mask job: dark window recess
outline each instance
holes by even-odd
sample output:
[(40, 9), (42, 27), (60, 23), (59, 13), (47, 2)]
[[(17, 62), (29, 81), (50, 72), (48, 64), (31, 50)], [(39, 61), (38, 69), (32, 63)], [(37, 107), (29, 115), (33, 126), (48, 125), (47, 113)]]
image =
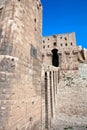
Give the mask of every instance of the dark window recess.
[(37, 3), (37, 9), (39, 10), (41, 7), (41, 3)]
[(45, 43), (44, 39), (43, 42), (44, 43)]
[(62, 37), (59, 38), (62, 39)]
[(59, 59), (58, 50), (57, 49), (53, 49), (52, 52), (52, 65), (56, 67), (60, 66), (59, 65)]
[(68, 52), (66, 52), (67, 57), (69, 55), (71, 54)]
[(32, 101), (32, 106), (34, 103), (34, 101)]
[(45, 48), (45, 46), (42, 47)]
[(48, 47), (49, 49), (49, 44)]
[(39, 11), (39, 5), (37, 3), (37, 8)]
[(59, 45), (63, 46), (62, 43)]
[(0, 18), (2, 13), (3, 8), (2, 6), (0, 9)]
[(0, 38), (2, 35), (2, 29), (0, 29)]
[(67, 40), (66, 36), (65, 39), (66, 40)]
[(39, 7), (41, 7), (41, 4), (39, 4)]
[(70, 44), (73, 45), (73, 43)]
[(29, 121), (32, 122), (33, 118), (31, 117), (30, 116)]
[(67, 46), (67, 43), (65, 43), (65, 46)]
[(34, 20), (35, 24), (36, 22), (36, 17)]
[(14, 61), (14, 58), (12, 58), (12, 61)]
[(30, 53), (32, 57), (37, 58), (37, 50), (32, 44), (31, 46)]
[(48, 39), (49, 41), (49, 38)]
[(19, 1), (21, 0), (17, 0)]
[(37, 27), (36, 23), (37, 21), (35, 17), (34, 21), (35, 25), (34, 30), (37, 31)]
[(42, 58), (43, 57), (46, 55), (42, 54)]
[(57, 43), (55, 42), (52, 44), (55, 46), (57, 46)]

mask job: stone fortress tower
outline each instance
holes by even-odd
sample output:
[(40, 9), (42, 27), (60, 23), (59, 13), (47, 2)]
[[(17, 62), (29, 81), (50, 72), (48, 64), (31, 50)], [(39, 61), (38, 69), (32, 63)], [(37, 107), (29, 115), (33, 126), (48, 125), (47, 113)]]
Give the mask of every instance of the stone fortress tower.
[(23, 130), (25, 129), (30, 130), (31, 128), (34, 130), (40, 130), (41, 128), (41, 63), (42, 59), (41, 58), (42, 30), (42, 8), (41, 4), (39, 0), (4, 0), (1, 2), (0, 0), (0, 130)]
[(87, 100), (86, 102), (87, 96), (87, 61), (86, 54), (87, 56), (87, 51), (81, 48), (76, 45), (75, 33), (69, 33), (65, 34), (62, 34), (50, 36), (43, 37), (42, 44), (42, 58), (43, 62), (42, 71), (42, 76), (44, 80), (42, 80), (42, 84), (43, 84), (42, 88), (45, 87), (45, 97), (44, 102), (45, 106), (41, 108), (44, 114), (45, 112), (45, 123), (42, 124), (45, 124), (45, 129), (60, 130), (86, 130), (87, 128), (87, 108), (86, 110), (87, 104)]
[(87, 51), (80, 48), (76, 46), (75, 33), (71, 33), (49, 36), (42, 38), (42, 6), (40, 0), (0, 0), (0, 130), (72, 130), (86, 130), (87, 128), (87, 83)]
[(43, 37), (43, 48), (42, 46), (43, 50), (42, 52), (43, 54), (43, 63), (49, 64), (55, 66), (55, 67), (59, 67), (63, 70), (79, 69), (78, 68), (78, 60), (77, 62), (78, 54), (78, 47), (76, 46), (75, 33), (68, 33), (66, 34), (55, 35), (51, 36)]

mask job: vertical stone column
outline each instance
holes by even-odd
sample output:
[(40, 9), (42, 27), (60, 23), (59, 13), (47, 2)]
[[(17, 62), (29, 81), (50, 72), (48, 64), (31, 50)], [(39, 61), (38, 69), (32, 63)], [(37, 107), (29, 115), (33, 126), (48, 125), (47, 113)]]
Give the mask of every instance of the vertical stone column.
[(50, 130), (51, 120), (51, 108), (50, 103), (51, 105), (50, 98), (51, 98), (50, 95), (50, 79), (49, 70), (47, 73), (47, 82), (48, 80), (47, 84), (48, 88), (47, 86), (48, 92), (48, 127)]
[(56, 95), (56, 81), (55, 70), (53, 75), (54, 81), (54, 87), (53, 85), (54, 89), (54, 106), (56, 102), (56, 97), (55, 99)]
[(48, 130), (49, 128), (49, 124), (48, 119), (49, 121), (48, 114), (48, 81), (47, 72), (45, 72), (45, 129)]
[(42, 80), (41, 84), (42, 82), (41, 87), (41, 118), (42, 122), (41, 120), (42, 129), (40, 130), (44, 130), (45, 128), (45, 75), (44, 68), (42, 68), (42, 73), (41, 82)]
[(58, 74), (56, 70), (56, 93), (57, 95), (57, 91), (58, 79)]
[(54, 107), (57, 107), (58, 97), (57, 99), (58, 94), (57, 96), (58, 92), (58, 89), (59, 79), (58, 75), (59, 77), (59, 70), (57, 70), (55, 71), (56, 75), (55, 73), (56, 83), (56, 92), (55, 101), (56, 103), (55, 104), (56, 106)]
[(46, 129), (44, 130), (50, 130), (51, 124), (51, 100), (50, 85), (51, 85), (50, 82), (50, 76), (49, 71), (45, 72), (44, 71), (43, 69), (42, 74), (42, 123), (43, 127), (42, 125), (42, 130)]
[(54, 73), (54, 77), (55, 87), (54, 85), (55, 89), (55, 107), (56, 105), (57, 99), (56, 101), (57, 97), (56, 98), (57, 94), (57, 72), (56, 74), (57, 71), (55, 69)]
[(51, 71), (51, 75), (52, 79), (50, 80), (52, 80), (51, 84), (52, 90), (52, 98), (53, 110), (53, 115), (52, 122), (53, 124), (53, 120), (55, 117), (55, 112), (54, 99), (54, 88), (53, 75), (53, 71)]
[(51, 128), (53, 125), (53, 120), (52, 122), (53, 116), (53, 97), (52, 84), (52, 72), (50, 70), (50, 78), (49, 76), (50, 80), (50, 101), (51, 113)]

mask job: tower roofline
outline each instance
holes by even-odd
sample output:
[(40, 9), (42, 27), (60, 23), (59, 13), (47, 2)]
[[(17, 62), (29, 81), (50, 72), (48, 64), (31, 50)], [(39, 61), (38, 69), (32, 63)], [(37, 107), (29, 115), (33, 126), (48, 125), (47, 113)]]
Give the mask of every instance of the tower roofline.
[(69, 33), (65, 33), (55, 34), (43, 36), (43, 39), (45, 37), (49, 37), (58, 36), (71, 34), (75, 34), (75, 32), (67, 32)]

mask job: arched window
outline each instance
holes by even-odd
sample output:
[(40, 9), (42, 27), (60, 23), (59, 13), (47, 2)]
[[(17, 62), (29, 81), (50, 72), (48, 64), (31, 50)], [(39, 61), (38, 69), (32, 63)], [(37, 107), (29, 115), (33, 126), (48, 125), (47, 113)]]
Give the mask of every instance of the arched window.
[(56, 67), (60, 66), (59, 65), (59, 59), (58, 50), (57, 49), (53, 49), (52, 52), (52, 65)]

